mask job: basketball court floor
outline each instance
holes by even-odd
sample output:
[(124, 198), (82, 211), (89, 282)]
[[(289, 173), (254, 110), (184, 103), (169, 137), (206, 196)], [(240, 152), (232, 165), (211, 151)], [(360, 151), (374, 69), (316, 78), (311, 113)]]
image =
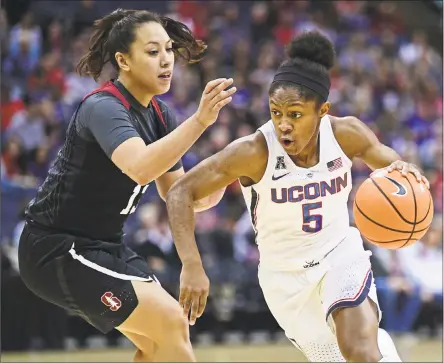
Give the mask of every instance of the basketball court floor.
[[(199, 347), (195, 349), (198, 361), (207, 362), (306, 362), (306, 360), (289, 342), (270, 345), (231, 345)], [(1, 362), (131, 362), (134, 351), (131, 349), (104, 349), (100, 350), (88, 350), (55, 352), (13, 353), (2, 354), (1, 358)], [(415, 342), (397, 342), (397, 346), (404, 362), (443, 362), (443, 344), (442, 340), (422, 340)]]

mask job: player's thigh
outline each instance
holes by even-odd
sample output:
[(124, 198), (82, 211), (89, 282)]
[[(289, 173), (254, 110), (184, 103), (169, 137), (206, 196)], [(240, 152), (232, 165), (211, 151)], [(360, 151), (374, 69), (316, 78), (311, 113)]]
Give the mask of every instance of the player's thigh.
[(333, 317), (333, 312), (338, 311), (342, 309), (362, 306), (360, 310), (368, 311), (370, 315), (369, 318), (374, 319), (374, 323), (378, 325), (382, 315), (379, 307), (373, 275), (368, 254), (363, 254), (352, 256), (348, 259), (345, 259), (333, 265), (324, 278), (321, 285), (320, 293), (326, 318), (333, 331), (335, 330), (335, 325)]
[(318, 292), (317, 281), (309, 282), (305, 272), (266, 272), (262, 269), (259, 274), (259, 279), (261, 287), (263, 291), (265, 300), (271, 312), (281, 327), (285, 332), (288, 338), (298, 341), (310, 341), (315, 339), (318, 335), (322, 335), (330, 332), (325, 327), (324, 315)]
[(327, 325), (319, 291), (319, 280), (310, 277), (318, 276), (317, 271), (303, 272), (281, 272), (265, 273), (262, 269), (259, 278), (266, 302), (270, 310), (289, 339), (310, 361), (319, 362), (341, 362), (345, 361), (340, 352), (335, 336)]
[(55, 265), (55, 273), (57, 277), (57, 284), (62, 292), (62, 297), (58, 303), (68, 310), (79, 315), (103, 333), (107, 333), (125, 321), (136, 308), (139, 302), (131, 281), (138, 281), (150, 285), (158, 285), (155, 281), (154, 276), (149, 275), (147, 267), (143, 269), (133, 266), (131, 260), (126, 257), (131, 253), (120, 246), (116, 246), (115, 251), (102, 249), (106, 244), (100, 245), (101, 249), (97, 249), (88, 241), (84, 242), (75, 237), (69, 236), (75, 241), (67, 253), (55, 259), (51, 264)]
[(170, 340), (176, 339), (188, 339), (189, 335), (188, 323), (177, 300), (170, 295), (157, 283), (146, 283), (138, 281), (133, 281), (132, 283), (138, 302), (137, 306), (125, 321), (116, 328), (124, 333), (132, 333), (145, 336), (151, 339), (158, 344), (162, 344)]

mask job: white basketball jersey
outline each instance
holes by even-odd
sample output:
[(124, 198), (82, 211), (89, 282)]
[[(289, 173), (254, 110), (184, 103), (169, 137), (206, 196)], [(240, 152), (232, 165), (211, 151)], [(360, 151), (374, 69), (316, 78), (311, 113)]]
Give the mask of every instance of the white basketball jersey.
[(266, 140), (269, 155), (266, 170), (261, 180), (255, 185), (248, 187), (241, 186), (256, 234), (256, 239), (259, 249), (261, 266), (271, 270), (295, 270), (314, 266), (343, 240), (350, 231), (347, 202), (352, 185), (351, 170), (352, 162), (344, 153), (335, 138), (329, 117), (325, 116), (321, 119), (320, 130), (320, 150), (319, 163), (313, 167), (305, 168), (296, 166), (279, 142), (271, 120), (259, 128)]

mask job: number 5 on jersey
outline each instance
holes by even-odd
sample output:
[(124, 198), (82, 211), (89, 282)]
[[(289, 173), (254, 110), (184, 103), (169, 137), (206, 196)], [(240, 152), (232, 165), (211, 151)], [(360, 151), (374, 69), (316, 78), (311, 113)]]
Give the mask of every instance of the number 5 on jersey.
[(126, 215), (131, 214), (136, 210), (137, 206), (138, 203), (141, 197), (145, 192), (149, 185), (150, 184), (148, 184), (144, 186), (140, 185), (136, 185), (130, 198), (127, 205), (120, 213)]
[(322, 224), (323, 220), (322, 215), (318, 214), (311, 214), (311, 211), (322, 207), (322, 202), (318, 202), (316, 203), (310, 203), (302, 205), (303, 213), (303, 220), (302, 231), (309, 233), (316, 233), (322, 229)]

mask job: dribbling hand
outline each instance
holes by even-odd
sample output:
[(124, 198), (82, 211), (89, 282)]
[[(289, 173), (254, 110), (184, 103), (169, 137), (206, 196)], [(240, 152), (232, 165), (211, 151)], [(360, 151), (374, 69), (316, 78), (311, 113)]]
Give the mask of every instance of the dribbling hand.
[(179, 304), (183, 309), (184, 317), (189, 317), (189, 324), (194, 325), (196, 321), (203, 313), (206, 305), (209, 292), (209, 280), (201, 263), (194, 264), (183, 264), (180, 279), (180, 289)]
[[(385, 170), (389, 173), (395, 170), (398, 170), (405, 177), (410, 173), (412, 173), (416, 178), (418, 182), (423, 182), (429, 190), (430, 186), (429, 182), (426, 177), (422, 175), (421, 171), (419, 169), (415, 164), (409, 163), (399, 160), (392, 163), (392, 164), (387, 167), (381, 170)], [(372, 174), (379, 172), (377, 171), (379, 170), (375, 170)]]
[(236, 91), (236, 87), (233, 87), (225, 91), (226, 88), (233, 84), (233, 79), (220, 78), (209, 82), (207, 84), (202, 95), (198, 110), (196, 111), (195, 116), (200, 123), (205, 127), (212, 125), (216, 120), (221, 109), (232, 101), (232, 96)]

